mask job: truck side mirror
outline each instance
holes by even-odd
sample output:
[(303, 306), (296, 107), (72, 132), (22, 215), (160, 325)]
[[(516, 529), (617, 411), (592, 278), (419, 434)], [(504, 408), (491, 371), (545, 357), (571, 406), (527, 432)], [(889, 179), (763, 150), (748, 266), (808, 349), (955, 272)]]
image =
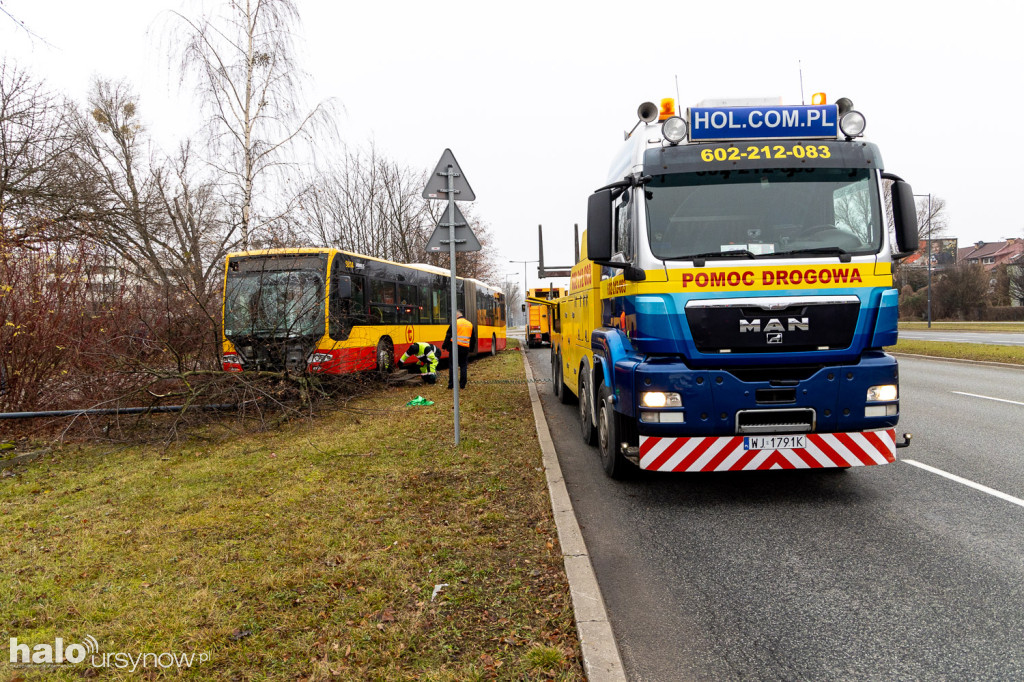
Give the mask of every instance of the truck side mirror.
[(917, 251), (919, 247), (919, 237), (916, 206), (914, 200), (912, 187), (907, 183), (901, 180), (896, 180), (892, 186), (892, 199), (894, 223), (898, 252), (909, 254)]
[(605, 189), (590, 195), (588, 202), (587, 227), (587, 257), (593, 261), (607, 261), (611, 259), (612, 255), (612, 193), (610, 189)]

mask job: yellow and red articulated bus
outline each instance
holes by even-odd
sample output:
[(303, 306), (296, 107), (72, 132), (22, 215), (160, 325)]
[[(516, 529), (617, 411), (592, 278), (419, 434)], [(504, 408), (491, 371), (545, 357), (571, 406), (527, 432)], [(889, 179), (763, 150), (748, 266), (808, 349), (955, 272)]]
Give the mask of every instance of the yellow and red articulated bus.
[[(342, 374), (365, 370), (390, 371), (412, 342), (430, 342), (440, 348), (451, 320), (449, 271), (422, 263), (407, 265), (328, 248), (288, 248), (231, 253), (226, 256), (222, 314), (222, 366), (225, 371), (279, 371)], [(493, 354), (506, 347), (506, 315), (504, 295), (497, 289), (474, 279), (456, 278), (457, 306), (474, 325), (470, 354)]]

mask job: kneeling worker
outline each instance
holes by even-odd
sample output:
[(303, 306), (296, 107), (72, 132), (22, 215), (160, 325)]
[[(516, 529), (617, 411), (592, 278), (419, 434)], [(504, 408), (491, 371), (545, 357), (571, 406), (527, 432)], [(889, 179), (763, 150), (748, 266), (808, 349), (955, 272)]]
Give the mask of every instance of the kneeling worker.
[(409, 347), (399, 360), (401, 365), (407, 362), (416, 361), (419, 367), (423, 382), (432, 385), (436, 383), (436, 374), (438, 363), (438, 348), (432, 344), (424, 342), (414, 342)]

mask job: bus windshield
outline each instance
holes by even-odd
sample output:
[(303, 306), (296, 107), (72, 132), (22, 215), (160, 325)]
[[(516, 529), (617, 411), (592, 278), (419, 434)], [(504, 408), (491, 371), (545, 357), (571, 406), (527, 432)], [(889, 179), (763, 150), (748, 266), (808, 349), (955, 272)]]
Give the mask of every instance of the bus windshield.
[(865, 169), (798, 168), (731, 170), (655, 175), (645, 187), (648, 233), (653, 256), (663, 260), (677, 260), (702, 258), (768, 258), (778, 256), (809, 256), (877, 253), (882, 245), (883, 229), (877, 188), (872, 171)]
[(227, 282), (224, 325), (226, 337), (245, 337), (250, 336), (269, 337), (319, 336), (324, 334), (324, 287), (322, 275), (313, 271), (253, 271), (230, 276)]

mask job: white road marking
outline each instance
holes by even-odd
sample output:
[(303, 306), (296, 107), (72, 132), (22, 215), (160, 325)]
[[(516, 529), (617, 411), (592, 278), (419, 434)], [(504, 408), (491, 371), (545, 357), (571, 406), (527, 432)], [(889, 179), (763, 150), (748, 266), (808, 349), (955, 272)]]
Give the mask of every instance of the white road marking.
[(908, 459), (901, 459), (900, 461), (920, 468), (972, 488), (999, 498), (1022, 507), (1024, 507), (1024, 500), (983, 485), (916, 461)]
[(1024, 406), (1024, 402), (1002, 399), (993, 397), (970, 393), (956, 391), (952, 391), (952, 393), (961, 395), (983, 399), (1012, 404)]

